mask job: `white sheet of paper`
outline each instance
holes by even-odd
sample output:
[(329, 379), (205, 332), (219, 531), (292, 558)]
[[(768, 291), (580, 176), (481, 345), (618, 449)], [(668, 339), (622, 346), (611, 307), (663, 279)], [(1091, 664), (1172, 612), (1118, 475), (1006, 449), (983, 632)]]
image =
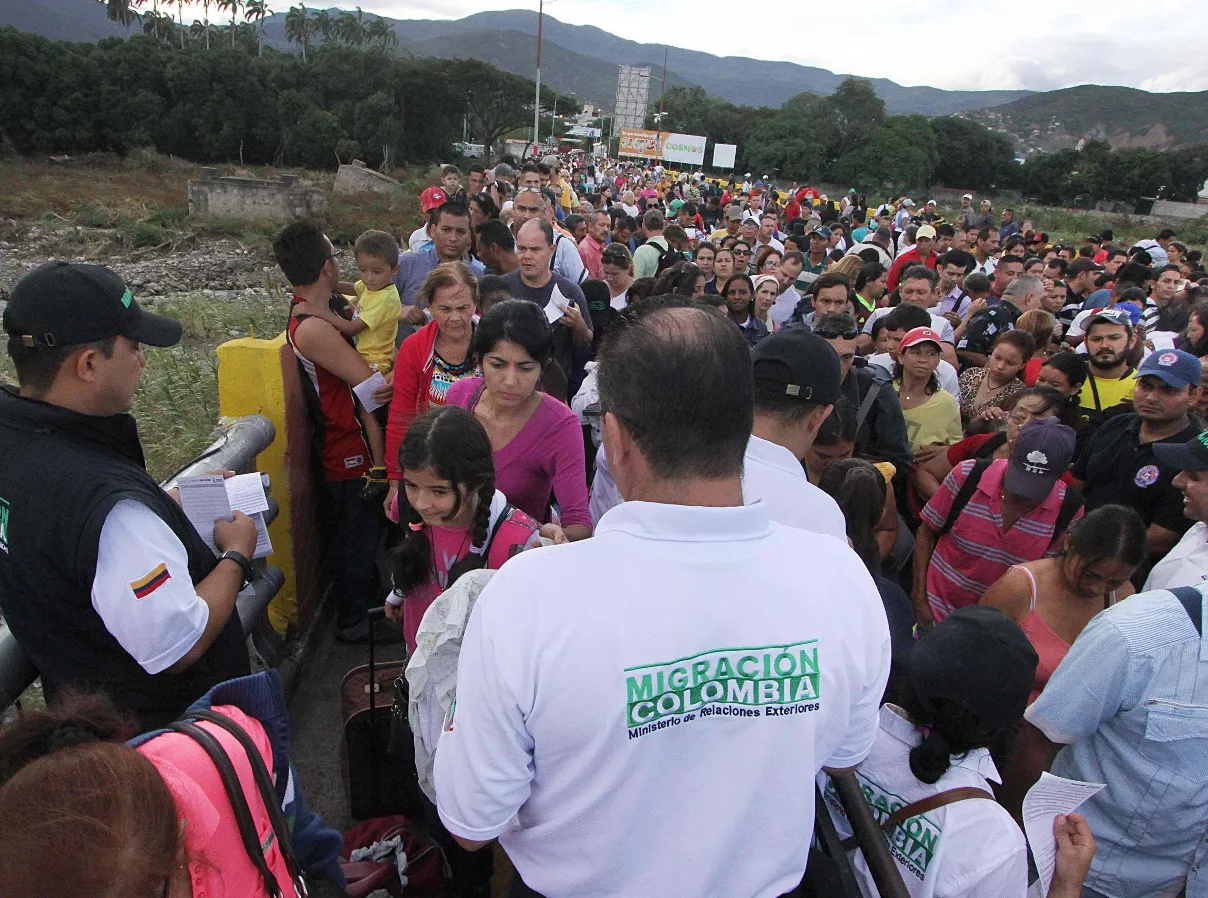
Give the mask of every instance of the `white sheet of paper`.
[(257, 536), (257, 542), (253, 554), (253, 558), (257, 559), (266, 557), (272, 554), (273, 549), (266, 522), (265, 522), (263, 513), (255, 513), (250, 516), (256, 526)]
[(556, 283), (552, 291), (550, 300), (544, 310), (548, 321), (551, 325), (562, 318), (565, 312), (566, 307), (571, 303), (560, 291)]
[(386, 378), (379, 372), (375, 372), (372, 376), (361, 383), (353, 387), (354, 393), (366, 411), (372, 412), (385, 403), (375, 401), (374, 392), (386, 385)]
[(1060, 814), (1068, 814), (1105, 787), (1104, 784), (1083, 782), (1055, 776), (1047, 772), (1042, 772), (1041, 777), (1025, 796), (1022, 808), (1025, 832), (1037, 867), (1042, 894), (1047, 896), (1054, 873), (1056, 854), (1056, 842), (1053, 832), (1054, 818)]
[(208, 545), (217, 553), (217, 548), (214, 542), (214, 525), (216, 520), (230, 520), (232, 515), (230, 500), (221, 475), (204, 475), (182, 478), (178, 483), (182, 507), (187, 517)]
[(224, 484), (227, 493), (230, 506), (233, 510), (241, 511), (249, 515), (267, 511), (269, 506), (262, 477), (259, 471), (226, 478)]
[(224, 479), (221, 475), (206, 475), (180, 479), (179, 484), (182, 507), (190, 521), (213, 551), (219, 551), (214, 541), (214, 525), (216, 520), (230, 520), (234, 509), (249, 515), (256, 527), (257, 542), (252, 558), (261, 558), (270, 555), (273, 550), (264, 516), (269, 507), (261, 473), (251, 473)]

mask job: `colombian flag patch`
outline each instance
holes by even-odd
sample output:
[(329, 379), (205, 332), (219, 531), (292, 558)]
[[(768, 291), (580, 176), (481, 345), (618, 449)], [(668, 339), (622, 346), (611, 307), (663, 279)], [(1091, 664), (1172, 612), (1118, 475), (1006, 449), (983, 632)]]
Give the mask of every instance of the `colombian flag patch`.
[(138, 600), (145, 598), (165, 583), (170, 580), (170, 575), (164, 563), (160, 563), (153, 570), (143, 577), (129, 584)]

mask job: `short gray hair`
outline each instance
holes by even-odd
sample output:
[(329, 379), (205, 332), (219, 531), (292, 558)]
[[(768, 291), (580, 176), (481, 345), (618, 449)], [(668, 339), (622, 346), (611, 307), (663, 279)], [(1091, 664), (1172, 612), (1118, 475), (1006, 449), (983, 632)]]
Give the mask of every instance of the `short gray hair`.
[(1003, 294), (1003, 298), (1018, 298), (1023, 299), (1035, 293), (1044, 291), (1044, 284), (1042, 279), (1031, 275), (1021, 275), (1011, 282), (1005, 289)]

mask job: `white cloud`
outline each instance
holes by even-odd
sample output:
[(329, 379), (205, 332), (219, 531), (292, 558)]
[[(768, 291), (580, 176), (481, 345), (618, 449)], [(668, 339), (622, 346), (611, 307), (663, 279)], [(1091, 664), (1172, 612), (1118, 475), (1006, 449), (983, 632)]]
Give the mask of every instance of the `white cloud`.
[[(1056, 0), (1009, 8), (987, 0), (959, 3), (943, 2), (920, 8), (903, 2), (854, 8), (785, 6), (765, 0), (756, 6), (717, 0), (701, 0), (689, 6), (651, 3), (647, 0), (557, 0), (544, 6), (548, 14), (570, 24), (593, 25), (628, 39), (654, 44), (664, 39), (676, 46), (717, 54), (794, 62), (857, 75), (889, 78), (905, 85), (927, 85), (948, 89), (1051, 89), (1086, 83), (1123, 85), (1158, 91), (1208, 90), (1208, 59), (1199, 46), (1208, 27), (1208, 5), (1179, 0), (1168, 6), (1148, 7), (1123, 0), (1102, 0), (1088, 7), (1084, 0)], [(404, 19), (427, 18), (457, 19), (479, 11), (518, 8), (518, 0), (361, 0), (363, 11)], [(283, 11), (294, 5), (287, 0), (274, 0), (269, 6)]]

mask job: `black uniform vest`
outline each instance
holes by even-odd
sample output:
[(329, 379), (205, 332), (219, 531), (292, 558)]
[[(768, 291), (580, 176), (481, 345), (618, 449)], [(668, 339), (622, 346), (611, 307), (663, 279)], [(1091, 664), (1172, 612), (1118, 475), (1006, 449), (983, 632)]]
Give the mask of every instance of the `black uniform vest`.
[(0, 606), (6, 623), (40, 672), (48, 698), (65, 686), (106, 691), (121, 709), (137, 714), (146, 729), (171, 720), (216, 683), (249, 673), (248, 655), (239, 616), (233, 613), (219, 636), (199, 661), (180, 674), (148, 674), (106, 628), (90, 601), (101, 531), (108, 512), (124, 498), (139, 501), (165, 522), (186, 548), (193, 584), (205, 578), (217, 563), (214, 555), (178, 506), (147, 473), (134, 417), (124, 414), (101, 418), (21, 397), (8, 387), (0, 390)]

